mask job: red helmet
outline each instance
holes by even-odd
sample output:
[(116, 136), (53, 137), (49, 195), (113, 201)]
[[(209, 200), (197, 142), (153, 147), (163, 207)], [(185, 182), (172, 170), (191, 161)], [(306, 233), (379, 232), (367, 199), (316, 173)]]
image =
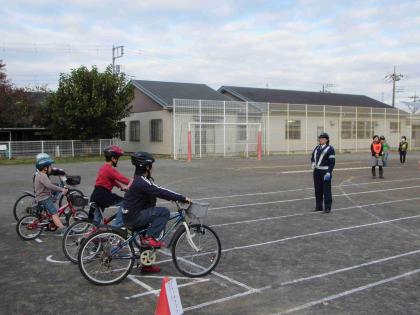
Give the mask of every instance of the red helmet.
[(118, 158), (123, 155), (124, 155), (124, 152), (122, 148), (117, 145), (112, 145), (110, 146), (109, 146), (104, 149), (104, 153), (105, 157), (111, 159), (109, 158), (115, 157), (113, 158)]

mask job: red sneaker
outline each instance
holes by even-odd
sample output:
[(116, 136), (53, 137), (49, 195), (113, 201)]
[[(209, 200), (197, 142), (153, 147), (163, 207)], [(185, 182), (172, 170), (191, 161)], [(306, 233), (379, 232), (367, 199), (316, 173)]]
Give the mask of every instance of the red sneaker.
[(141, 238), (141, 243), (143, 246), (155, 248), (159, 248), (163, 246), (162, 242), (158, 241), (152, 237), (151, 236), (149, 237), (145, 237)]
[(142, 266), (141, 269), (141, 273), (145, 273), (143, 274), (150, 273), (159, 273), (161, 270), (161, 268), (157, 266), (151, 265), (149, 266)]

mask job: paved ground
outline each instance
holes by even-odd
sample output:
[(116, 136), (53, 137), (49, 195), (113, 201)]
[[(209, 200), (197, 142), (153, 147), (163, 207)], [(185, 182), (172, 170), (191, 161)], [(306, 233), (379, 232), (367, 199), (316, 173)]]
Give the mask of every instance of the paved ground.
[[(190, 196), (194, 199), (205, 199), (212, 205), (206, 223), (214, 227), (221, 239), (223, 250), (222, 258), (214, 273), (202, 279), (190, 279), (182, 277), (169, 261), (162, 263), (163, 275), (177, 277), (183, 306), (187, 314), (270, 314), (283, 313), (308, 314), (420, 314), (420, 274), (420, 173), (417, 168), (419, 157), (409, 153), (407, 164), (401, 167), (393, 154), (383, 180), (370, 179), (369, 155), (338, 155), (336, 170), (333, 177), (333, 214), (313, 213), (314, 203), (311, 172), (301, 172), (308, 169), (307, 157), (270, 157), (260, 162), (252, 159), (232, 159), (196, 160), (189, 164), (181, 161), (162, 160), (157, 162), (155, 176), (157, 183)], [(1, 240), (0, 277), (0, 308), (2, 314), (153, 314), (161, 281), (160, 277), (143, 277), (136, 270), (121, 284), (105, 287), (94, 286), (82, 277), (76, 265), (66, 262), (61, 250), (61, 239), (53, 234), (44, 233), (40, 238), (41, 242), (24, 242), (16, 236), (12, 207), (21, 189), (30, 189), (32, 166), (1, 166), (0, 195)], [(89, 195), (93, 186), (96, 171), (101, 163), (64, 164), (70, 173), (83, 175), (81, 189)], [(132, 174), (132, 167), (128, 161), (123, 161), (119, 168), (123, 173)]]

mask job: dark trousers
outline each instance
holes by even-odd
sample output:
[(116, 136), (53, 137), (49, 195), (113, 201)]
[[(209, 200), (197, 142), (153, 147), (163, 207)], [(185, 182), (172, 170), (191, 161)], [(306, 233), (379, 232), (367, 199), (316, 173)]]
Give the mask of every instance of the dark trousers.
[(170, 211), (165, 207), (154, 207), (152, 208), (144, 209), (131, 216), (124, 215), (124, 221), (126, 225), (138, 226), (144, 226), (150, 223), (150, 227), (146, 230), (146, 236), (153, 236), (154, 238), (158, 238), (161, 231), (165, 228), (166, 224), (169, 219), (170, 215)]
[(323, 209), (323, 204), (325, 204), (325, 209), (331, 209), (332, 203), (331, 180), (329, 181), (324, 181), (324, 178), (325, 174), (329, 171), (325, 170), (321, 170), (315, 169), (313, 175), (315, 191), (316, 205), (316, 209), (320, 210)]
[(408, 152), (404, 151), (400, 151), (400, 163), (403, 163), (401, 164), (405, 163), (406, 157), (406, 153)]

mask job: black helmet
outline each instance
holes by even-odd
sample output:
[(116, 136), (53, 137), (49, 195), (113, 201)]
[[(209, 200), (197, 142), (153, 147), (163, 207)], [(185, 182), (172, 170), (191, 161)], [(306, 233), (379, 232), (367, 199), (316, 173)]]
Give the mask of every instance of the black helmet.
[(146, 152), (136, 152), (131, 155), (131, 161), (133, 165), (140, 167), (145, 167), (153, 164), (155, 160), (153, 156), (150, 153)]
[(329, 136), (328, 133), (322, 132), (319, 136), (318, 138), (324, 138), (328, 140), (329, 140)]

